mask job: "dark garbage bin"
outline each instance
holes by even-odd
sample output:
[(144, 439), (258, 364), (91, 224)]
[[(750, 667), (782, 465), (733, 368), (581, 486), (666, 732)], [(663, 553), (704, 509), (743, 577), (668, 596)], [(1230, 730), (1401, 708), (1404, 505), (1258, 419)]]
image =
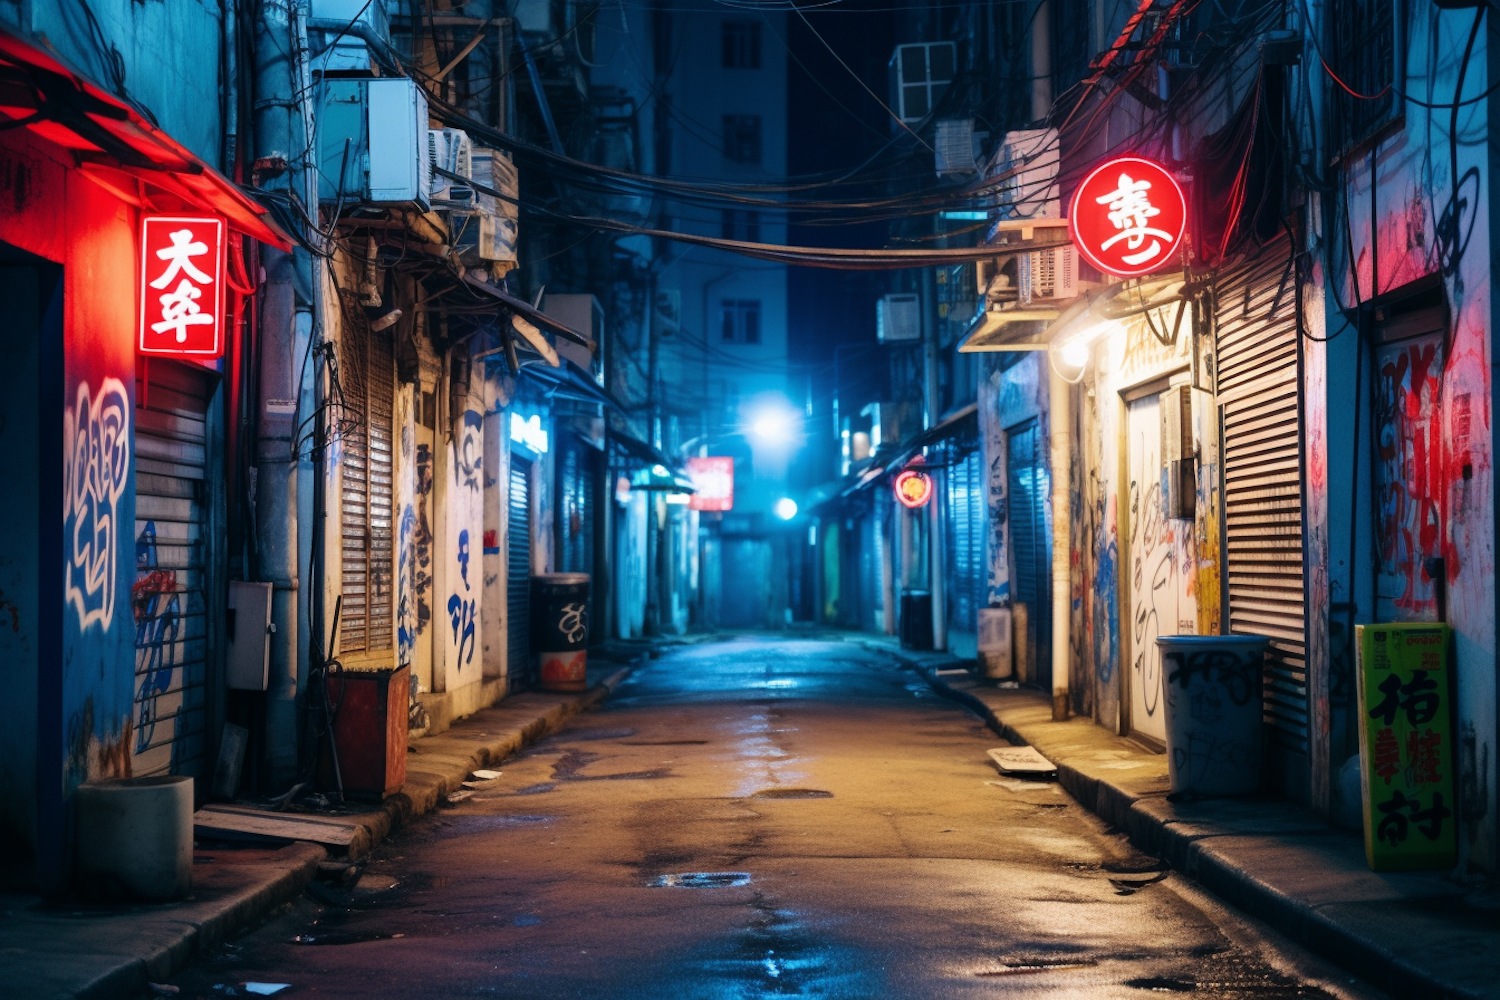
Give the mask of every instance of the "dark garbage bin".
[(1165, 636), (1155, 639), (1161, 655), (1170, 791), (1207, 796), (1229, 796), (1255, 793), (1260, 787), (1263, 755), (1262, 692), (1265, 654), (1270, 640), (1256, 635), (1218, 635), (1210, 636)]
[(933, 649), (932, 595), (927, 591), (904, 591), (900, 598), (900, 643), (902, 648), (919, 651), (929, 651)]
[(586, 649), (588, 634), (588, 610), (590, 575), (582, 573), (537, 574), (532, 579), (532, 612), (531, 637), (540, 662), (540, 687), (552, 691), (581, 691), (586, 689)]

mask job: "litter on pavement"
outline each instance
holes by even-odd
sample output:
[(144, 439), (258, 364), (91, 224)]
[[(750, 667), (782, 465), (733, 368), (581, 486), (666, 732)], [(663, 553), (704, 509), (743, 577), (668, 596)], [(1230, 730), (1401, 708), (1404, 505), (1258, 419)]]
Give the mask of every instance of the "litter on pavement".
[(471, 777), (476, 780), (487, 781), (500, 777), (502, 772), (498, 770), (480, 769), (471, 772)]
[(995, 748), (988, 750), (988, 754), (1002, 774), (1011, 775), (1024, 775), (1036, 778), (1056, 777), (1056, 765), (1044, 757), (1031, 746)]
[(247, 993), (254, 995), (270, 996), (289, 988), (291, 984), (278, 983), (246, 982), (243, 985)]

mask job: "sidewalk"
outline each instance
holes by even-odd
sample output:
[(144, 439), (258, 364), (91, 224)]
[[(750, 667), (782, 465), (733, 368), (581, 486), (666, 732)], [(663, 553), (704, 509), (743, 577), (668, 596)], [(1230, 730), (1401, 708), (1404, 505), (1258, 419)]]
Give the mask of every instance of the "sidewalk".
[(1374, 873), (1367, 868), (1361, 838), (1333, 828), (1309, 810), (1289, 802), (1267, 798), (1200, 800), (1188, 803), (1168, 802), (1167, 760), (1083, 718), (1053, 723), (1049, 698), (1041, 692), (999, 688), (970, 672), (950, 672), (969, 665), (944, 654), (923, 654), (897, 650), (892, 642), (860, 637), (868, 646), (891, 653), (919, 670), (935, 690), (973, 709), (998, 733), (1013, 743), (1031, 745), (1058, 766), (1058, 781), (1071, 796), (1147, 851), (1221, 898), (1397, 998), (1500, 998), (1500, 900), (1448, 881), (1439, 873)]
[[(101, 905), (72, 900), (43, 900), (34, 895), (0, 893), (0, 992), (29, 1000), (90, 1000), (142, 996), (150, 983), (164, 981), (194, 958), (207, 953), (302, 892), (331, 852), (322, 845), (299, 842), (195, 849), (192, 897), (180, 903), (161, 905)], [(523, 747), (560, 728), (567, 719), (607, 698), (648, 654), (645, 645), (607, 649), (611, 659), (591, 652), (590, 690), (579, 694), (520, 693), (462, 720), (441, 734), (419, 739), (410, 745), (406, 785), (378, 807), (337, 817), (355, 830), (345, 853), (350, 861), (364, 857), (396, 827), (432, 810), (477, 768), (492, 767)]]

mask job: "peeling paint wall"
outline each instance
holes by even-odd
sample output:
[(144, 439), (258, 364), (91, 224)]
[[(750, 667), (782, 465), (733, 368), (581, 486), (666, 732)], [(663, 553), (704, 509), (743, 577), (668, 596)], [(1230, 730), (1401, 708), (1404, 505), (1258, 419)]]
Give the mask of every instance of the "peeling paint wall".
[[(439, 516), (444, 523), (443, 540), (435, 557), (443, 562), (438, 605), (434, 610), (441, 638), (444, 690), (449, 691), (481, 681), (483, 660), (478, 649), (481, 636), (481, 608), (484, 519), (483, 506), (484, 454), (484, 391), (481, 368), (468, 382), (449, 381), (450, 407), (440, 417), (453, 416), (445, 425), (446, 474)], [(466, 366), (475, 341), (456, 349), (464, 355), (450, 363)]]
[[(1453, 628), (1459, 741), (1457, 756), (1462, 851), (1468, 864), (1491, 873), (1500, 868), (1496, 818), (1495, 469), (1493, 459), (1493, 343), (1497, 305), (1492, 296), (1493, 138), (1500, 114), (1492, 98), (1449, 110), (1404, 106), (1404, 125), (1346, 161), (1347, 231), (1341, 213), (1321, 211), (1313, 237), (1320, 326), (1335, 338), (1327, 348), (1326, 390), (1311, 405), (1327, 408), (1326, 501), (1329, 525), (1326, 567), (1330, 628), (1328, 707), (1334, 747), (1327, 768), (1336, 772), (1350, 748), (1342, 735), (1351, 720), (1346, 681), (1353, 671), (1343, 644), (1351, 599), (1357, 621), (1437, 618), (1437, 582), (1446, 590), (1446, 619)], [(1401, 292), (1413, 282), (1437, 274), (1451, 317), (1442, 335), (1366, 345), (1361, 358), (1338, 305)], [(1442, 103), (1458, 93), (1460, 64), (1476, 12), (1432, 8), (1409, 17), (1406, 73)], [(1492, 36), (1480, 30), (1462, 89), (1466, 100), (1483, 91)], [(1429, 579), (1423, 561), (1432, 555), (1442, 558), (1442, 580)], [(1353, 245), (1354, 268), (1343, 266), (1345, 245)], [(1358, 476), (1339, 475), (1357, 461)], [(1331, 277), (1322, 265), (1331, 256), (1335, 263)], [(1340, 227), (1322, 231), (1336, 213)]]
[(42, 777), (35, 791), (39, 869), (43, 882), (56, 886), (67, 879), (68, 803), (77, 784), (90, 779), (129, 775), (134, 684), (134, 628), (129, 597), (134, 575), (134, 493), (133, 464), (134, 316), (135, 288), (136, 213), (103, 189), (70, 170), (24, 133), (9, 133), (0, 151), (0, 241), (63, 265), (61, 362), (42, 360), (38, 371), (37, 425), (47, 448), (33, 465), (41, 521), (25, 527), (22, 547), (39, 544), (37, 570), (44, 595), (56, 580), (52, 596), (37, 602), (32, 665), (37, 687), (29, 704), (8, 698), (6, 712), (29, 713), (36, 720), (32, 744), (0, 762), (15, 782), (23, 770)]

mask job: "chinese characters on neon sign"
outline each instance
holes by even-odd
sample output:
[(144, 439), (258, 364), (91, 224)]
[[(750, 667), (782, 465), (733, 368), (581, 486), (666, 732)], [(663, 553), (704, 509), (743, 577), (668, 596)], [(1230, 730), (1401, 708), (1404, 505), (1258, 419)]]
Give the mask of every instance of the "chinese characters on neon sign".
[(211, 217), (175, 217), (149, 216), (142, 219), (141, 240), (140, 315), (138, 349), (142, 354), (215, 358), (223, 354), (223, 325), (225, 230), (223, 220)]
[(904, 506), (910, 509), (920, 508), (930, 500), (933, 492), (933, 483), (931, 477), (924, 472), (914, 469), (906, 469), (897, 475), (894, 482), (894, 492), (897, 500)]
[(1154, 162), (1136, 157), (1124, 157), (1106, 162), (1092, 171), (1075, 192), (1069, 215), (1070, 236), (1084, 258), (1101, 271), (1125, 277), (1147, 274), (1171, 265), (1178, 257), (1186, 221), (1186, 202), (1180, 187), (1168, 171)]

